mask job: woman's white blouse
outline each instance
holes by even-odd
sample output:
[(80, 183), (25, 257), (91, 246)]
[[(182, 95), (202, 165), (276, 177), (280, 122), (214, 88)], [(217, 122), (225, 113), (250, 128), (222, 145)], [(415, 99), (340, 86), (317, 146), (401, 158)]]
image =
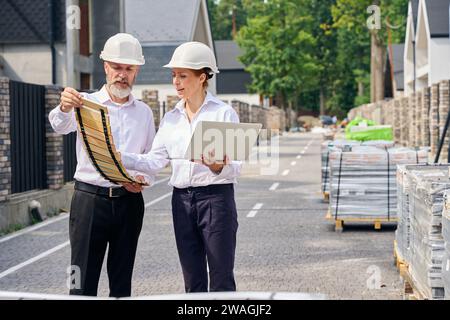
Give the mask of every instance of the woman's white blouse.
[(241, 162), (237, 161), (233, 161), (224, 167), (220, 174), (213, 173), (207, 166), (187, 160), (182, 160), (190, 142), (191, 137), (197, 124), (201, 121), (211, 121), (232, 122), (239, 123), (239, 117), (235, 110), (208, 92), (203, 104), (190, 123), (188, 117), (185, 111), (184, 101), (182, 100), (176, 105), (174, 109), (166, 113), (161, 122), (153, 143), (151, 151), (145, 154), (121, 153), (121, 159), (126, 169), (139, 171), (154, 176), (159, 171), (166, 167), (170, 160), (172, 168), (172, 174), (169, 184), (174, 187), (181, 188), (203, 186), (215, 184), (237, 183), (236, 178), (239, 176), (241, 168)]

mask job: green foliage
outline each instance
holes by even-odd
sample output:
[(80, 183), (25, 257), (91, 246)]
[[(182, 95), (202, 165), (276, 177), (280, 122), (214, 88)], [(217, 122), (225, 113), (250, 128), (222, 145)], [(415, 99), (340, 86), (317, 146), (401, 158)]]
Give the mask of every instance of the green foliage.
[(246, 23), (247, 15), (247, 11), (244, 9), (242, 0), (219, 0), (221, 1), (208, 0), (208, 6), (210, 13), (211, 24), (213, 36), (215, 40), (233, 40), (233, 13), (235, 18), (236, 30), (237, 32)]
[(308, 15), (302, 15), (307, 11), (303, 1), (297, 0), (267, 0), (266, 2), (260, 1), (244, 1), (244, 6), (249, 14), (246, 26), (242, 27), (236, 40), (245, 53), (240, 58), (243, 64), (247, 66), (246, 70), (251, 74), (253, 81), (249, 90), (271, 97), (281, 95), (284, 102), (293, 100), (299, 92), (313, 88), (317, 86), (320, 67), (316, 63), (314, 57), (316, 40), (309, 31), (313, 19)]
[(3, 236), (20, 230), (24, 228), (25, 226), (22, 224), (14, 224), (4, 229), (0, 230), (0, 236)]
[[(374, 34), (378, 42), (384, 46), (388, 44), (388, 23), (390, 27), (392, 43), (404, 42), (408, 0), (208, 0), (214, 40), (232, 39), (232, 11), (234, 7), (238, 34), (236, 40), (244, 53), (240, 59), (252, 77), (253, 81), (249, 89), (253, 92), (272, 97), (283, 97), (283, 101), (297, 101), (299, 106), (312, 110), (319, 110), (319, 93), (325, 94), (327, 112), (344, 118), (348, 110), (355, 106), (368, 102), (370, 98), (370, 56), (371, 34)], [(366, 9), (376, 3), (380, 9), (381, 29), (369, 30), (367, 22), (371, 15)]]

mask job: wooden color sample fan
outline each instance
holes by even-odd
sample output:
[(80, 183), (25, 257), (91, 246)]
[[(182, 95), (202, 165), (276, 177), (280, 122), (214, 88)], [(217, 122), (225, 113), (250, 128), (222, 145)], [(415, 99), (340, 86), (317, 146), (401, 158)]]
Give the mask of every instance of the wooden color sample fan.
[(82, 136), (83, 145), (93, 165), (102, 177), (116, 184), (125, 183), (136, 183), (143, 184), (129, 175), (120, 161), (120, 156), (115, 147), (113, 140), (107, 107), (88, 99), (82, 98), (82, 108), (76, 108), (76, 117), (79, 131)]

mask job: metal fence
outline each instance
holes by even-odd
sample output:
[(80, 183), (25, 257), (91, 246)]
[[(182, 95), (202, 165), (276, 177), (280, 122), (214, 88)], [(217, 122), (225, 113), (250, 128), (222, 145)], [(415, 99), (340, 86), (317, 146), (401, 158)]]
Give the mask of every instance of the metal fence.
[(12, 175), (11, 188), (11, 193), (17, 193), (37, 189), (42, 189), (46, 188), (46, 164), (45, 141), (45, 86), (30, 84), (14, 81), (10, 81), (10, 90), (11, 152), (11, 171)]
[(68, 182), (73, 181), (74, 174), (76, 169), (77, 162), (76, 155), (76, 132), (68, 134), (63, 137), (63, 157), (64, 165), (63, 170), (64, 178), (64, 182)]

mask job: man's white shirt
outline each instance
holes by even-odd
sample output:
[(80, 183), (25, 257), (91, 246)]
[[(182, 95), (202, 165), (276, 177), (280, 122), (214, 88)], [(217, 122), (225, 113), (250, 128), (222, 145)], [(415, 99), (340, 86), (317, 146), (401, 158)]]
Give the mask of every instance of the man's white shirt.
[(190, 123), (186, 112), (184, 100), (179, 101), (173, 110), (166, 113), (161, 121), (159, 129), (155, 137), (151, 151), (146, 154), (138, 154), (128, 151), (121, 154), (122, 162), (126, 169), (132, 169), (153, 176), (159, 171), (168, 165), (170, 160), (172, 168), (172, 175), (169, 182), (169, 185), (180, 188), (203, 186), (214, 184), (236, 183), (236, 178), (240, 175), (241, 165), (241, 161), (233, 161), (229, 164), (224, 166), (220, 174), (215, 174), (205, 165), (182, 159), (184, 156), (190, 142), (191, 137), (197, 125), (201, 121), (214, 121), (239, 123), (239, 116), (233, 108), (207, 92), (204, 102)]
[[(128, 102), (121, 105), (114, 103), (111, 99), (104, 85), (101, 90), (93, 94), (81, 93), (86, 98), (107, 106), (111, 127), (114, 145), (120, 153), (126, 152), (139, 154), (148, 153), (151, 149), (153, 141), (155, 137), (155, 128), (152, 110), (144, 103), (136, 99), (130, 94)], [(77, 165), (74, 177), (76, 180), (95, 185), (105, 187), (112, 187), (117, 186), (101, 176), (92, 164), (87, 153), (83, 148), (81, 140), (80, 133), (77, 133), (76, 149), (77, 159)], [(49, 120), (54, 131), (60, 134), (66, 134), (77, 131), (77, 124), (74, 110), (67, 113), (63, 112), (59, 105), (49, 113)], [(146, 180), (151, 184), (154, 180), (154, 175), (144, 176)], [(130, 175), (134, 176), (139, 173), (128, 169)]]

